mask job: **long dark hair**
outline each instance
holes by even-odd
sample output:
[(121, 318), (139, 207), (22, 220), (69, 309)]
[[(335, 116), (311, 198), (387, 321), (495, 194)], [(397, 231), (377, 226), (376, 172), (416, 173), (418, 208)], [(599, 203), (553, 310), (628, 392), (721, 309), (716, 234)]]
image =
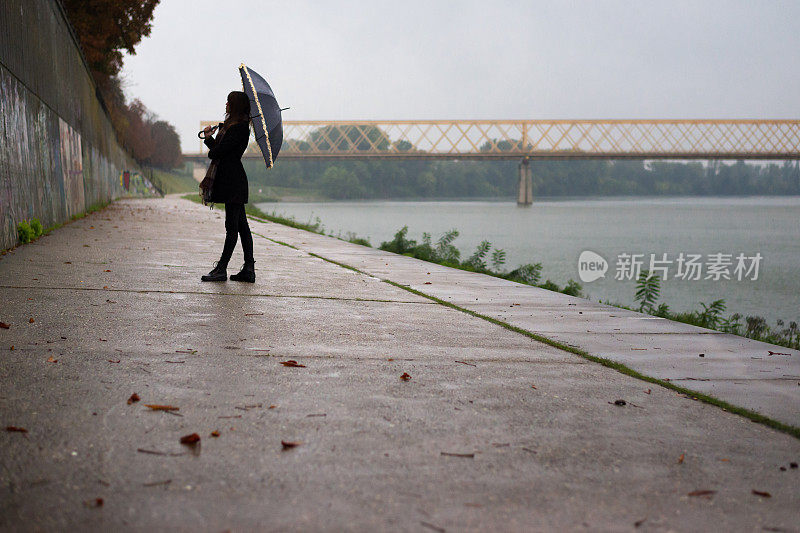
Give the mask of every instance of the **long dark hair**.
[(247, 95), (241, 91), (233, 91), (228, 94), (227, 101), (229, 105), (229, 112), (226, 114), (223, 126), (226, 129), (232, 125), (239, 122), (249, 122), (250, 118), (250, 101)]

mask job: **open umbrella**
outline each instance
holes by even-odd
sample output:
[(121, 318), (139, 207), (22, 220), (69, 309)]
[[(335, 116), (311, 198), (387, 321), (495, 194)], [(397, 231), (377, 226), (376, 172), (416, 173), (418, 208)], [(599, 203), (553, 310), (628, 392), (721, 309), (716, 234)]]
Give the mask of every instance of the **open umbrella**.
[(283, 138), (281, 110), (270, 86), (260, 75), (242, 63), (239, 68), (244, 91), (248, 96), (251, 103), (251, 118), (255, 134), (255, 139), (261, 151), (268, 169), (272, 167), (281, 147)]

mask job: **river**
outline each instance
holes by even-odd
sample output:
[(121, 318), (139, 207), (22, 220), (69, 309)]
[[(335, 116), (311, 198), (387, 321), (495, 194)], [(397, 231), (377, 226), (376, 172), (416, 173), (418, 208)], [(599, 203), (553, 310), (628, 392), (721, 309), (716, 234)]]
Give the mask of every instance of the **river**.
[[(608, 270), (602, 278), (582, 283), (587, 298), (633, 305), (636, 282), (628, 279), (640, 260), (644, 270), (650, 267), (651, 254), (664, 279), (659, 302), (666, 302), (674, 312), (699, 308), (699, 304), (723, 298), (729, 312), (764, 316), (774, 328), (775, 320), (799, 321), (798, 298), (800, 291), (800, 197), (750, 197), (744, 198), (684, 197), (676, 198), (620, 198), (537, 200), (531, 207), (519, 207), (511, 201), (381, 201), (257, 204), (265, 212), (292, 217), (301, 222), (321, 220), (326, 233), (346, 237), (349, 232), (368, 239), (376, 247), (405, 225), (409, 226), (409, 238), (420, 240), (423, 232), (431, 233), (434, 241), (446, 231), (455, 227), (461, 233), (455, 243), (464, 258), (471, 255), (479, 241), (486, 240), (507, 253), (506, 270), (524, 263), (542, 262), (543, 276), (563, 286), (570, 278), (580, 281), (578, 261), (582, 251), (593, 251), (605, 260)], [(692, 254), (700, 272), (691, 270), (686, 262)]]

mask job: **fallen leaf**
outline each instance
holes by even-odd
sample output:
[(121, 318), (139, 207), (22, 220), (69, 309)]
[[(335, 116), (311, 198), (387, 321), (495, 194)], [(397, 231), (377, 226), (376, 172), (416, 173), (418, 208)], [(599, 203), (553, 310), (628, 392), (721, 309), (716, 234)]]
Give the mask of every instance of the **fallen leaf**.
[(718, 491), (712, 490), (696, 490), (689, 493), (688, 492), (688, 496), (693, 497), (705, 497), (709, 498), (717, 492)]
[(791, 356), (791, 354), (789, 353), (777, 352), (769, 351), (768, 349), (768, 354), (769, 356), (778, 355)]
[(57, 363), (58, 361), (58, 359), (56, 359), (52, 356), (50, 356), (47, 360), (47, 362), (52, 363)]
[(109, 289), (109, 287), (107, 286), (103, 286), (103, 289)]
[(531, 388), (538, 390), (536, 386), (532, 384), (531, 383)]
[(5, 329), (9, 329), (10, 327), (10, 325), (6, 323), (2, 322), (0, 322), (0, 328)]
[(152, 404), (143, 404), (147, 407), (155, 411), (178, 411), (179, 407), (172, 406), (168, 405)]
[(682, 464), (683, 463), (685, 458), (685, 454), (681, 454), (677, 461), (678, 464)]
[(771, 494), (769, 492), (754, 490), (756, 489), (752, 489), (752, 494), (760, 496), (766, 498), (771, 498)]
[(88, 507), (102, 507), (104, 503), (104, 502), (103, 498), (96, 498), (84, 501), (84, 505)]
[(466, 458), (474, 458), (474, 453), (458, 453), (444, 452), (440, 452), (440, 455), (445, 456), (455, 457)]
[(186, 445), (194, 445), (201, 441), (200, 436), (196, 433), (191, 433), (193, 434), (186, 435), (180, 438), (180, 443)]
[(103, 271), (105, 272), (111, 272), (111, 270), (107, 270), (109, 269), (105, 270)]
[(648, 389), (644, 392), (649, 395), (650, 393), (651, 395), (651, 389)]
[(15, 347), (13, 344), (10, 348), (11, 352), (12, 351), (16, 348)]
[(5, 431), (11, 432), (15, 432), (26, 433), (29, 431), (28, 430), (22, 427), (12, 426), (7, 426)]
[(424, 282), (425, 285), (429, 285), (433, 283), (431, 282)]
[(613, 405), (620, 406), (624, 406), (628, 403), (624, 400), (620, 399), (613, 402)]
[(113, 363), (117, 364), (121, 362), (121, 360), (114, 360), (108, 359), (107, 362), (112, 363)]
[(137, 393), (133, 393), (129, 398), (127, 401), (127, 404), (130, 405), (141, 400), (138, 394)]
[(32, 316), (29, 320), (29, 323), (34, 323), (35, 321), (33, 317)]
[(213, 431), (212, 431), (210, 435), (213, 437), (218, 437), (220, 436), (220, 432), (217, 430)]
[(390, 362), (393, 361), (395, 360), (393, 358), (389, 358), (386, 360)]
[(286, 361), (280, 362), (283, 366), (288, 367), (300, 367), (305, 368), (305, 365), (301, 364), (294, 360), (290, 360)]
[(273, 405), (275, 404), (271, 405), (267, 408), (269, 409), (273, 409), (277, 408), (277, 405)]
[(410, 380), (411, 378), (411, 376), (407, 373), (404, 372), (400, 377), (401, 380), (406, 381)]
[(302, 442), (298, 441), (286, 441), (282, 440), (281, 443), (284, 450), (293, 448), (298, 446), (302, 444)]

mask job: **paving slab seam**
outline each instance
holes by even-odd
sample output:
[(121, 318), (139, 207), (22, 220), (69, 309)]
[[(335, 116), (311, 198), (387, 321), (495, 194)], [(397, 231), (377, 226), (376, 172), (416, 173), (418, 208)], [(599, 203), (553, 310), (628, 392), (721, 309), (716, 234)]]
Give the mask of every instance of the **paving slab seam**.
[(434, 302), (426, 302), (399, 300), (337, 297), (314, 295), (286, 295), (262, 293), (237, 293), (202, 291), (171, 291), (152, 289), (140, 289), (142, 290), (87, 287), (63, 287), (41, 286), (26, 286), (0, 285), (0, 289), (50, 290), (96, 291), (101, 292), (133, 293), (138, 294), (167, 294), (190, 295), (235, 296), (298, 299), (315, 299), (339, 301), (412, 304), (423, 305), (434, 305)]
[[(771, 418), (746, 408), (740, 407), (715, 397), (674, 384), (668, 381), (643, 374), (631, 368), (624, 364), (601, 356), (593, 355), (575, 346), (563, 343), (513, 325), (503, 321), (457, 305), (388, 279), (381, 279), (381, 281), (430, 300), (436, 303), (484, 320), (551, 346), (576, 355), (588, 360), (602, 365), (634, 378), (669, 389), (701, 402), (716, 406), (726, 411), (740, 415), (754, 422), (758, 423), (800, 439), (800, 428)], [(370, 274), (362, 271), (355, 267), (322, 256), (312, 252), (305, 252), (310, 255), (339, 266), (369, 276)]]

